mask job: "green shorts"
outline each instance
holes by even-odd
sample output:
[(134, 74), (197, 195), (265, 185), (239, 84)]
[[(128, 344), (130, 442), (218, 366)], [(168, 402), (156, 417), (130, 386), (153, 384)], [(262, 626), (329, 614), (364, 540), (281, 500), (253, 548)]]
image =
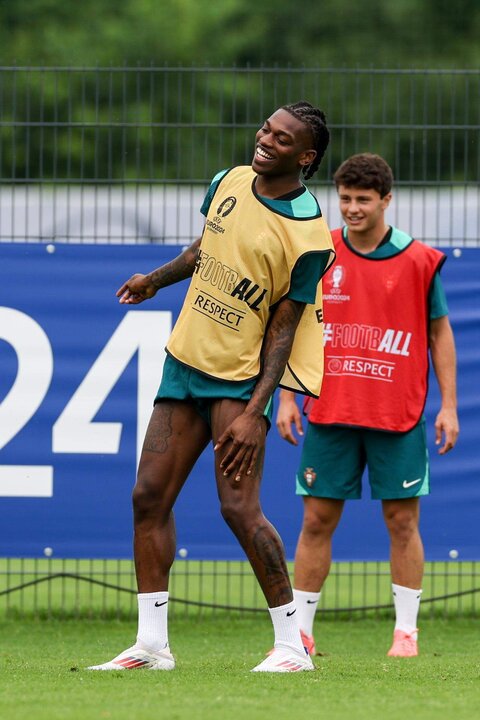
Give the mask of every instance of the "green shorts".
[[(164, 365), (162, 379), (154, 403), (155, 404), (163, 399), (188, 400), (193, 401), (199, 413), (210, 426), (210, 409), (213, 400), (225, 398), (245, 401), (249, 401), (256, 384), (256, 379), (234, 382), (216, 379), (205, 375), (181, 363), (171, 356), (167, 354)], [(267, 424), (267, 429), (270, 429), (273, 410), (273, 401), (271, 397), (265, 409), (264, 414)]]
[(367, 429), (338, 426), (330, 426), (308, 423), (299, 469), (296, 478), (296, 494), (336, 499), (360, 499), (362, 492), (362, 475), (367, 465), (372, 499), (401, 499), (426, 495), (430, 493), (429, 466), (425, 422), (423, 418), (413, 429), (405, 433), (393, 433)]

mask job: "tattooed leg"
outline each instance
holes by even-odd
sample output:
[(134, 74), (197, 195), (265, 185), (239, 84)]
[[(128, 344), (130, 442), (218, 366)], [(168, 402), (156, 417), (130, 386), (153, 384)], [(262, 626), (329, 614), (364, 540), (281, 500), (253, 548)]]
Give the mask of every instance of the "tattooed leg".
[[(259, 491), (263, 469), (264, 449), (259, 452), (252, 474), (237, 482), (234, 476), (226, 477), (220, 464), (221, 455), (216, 457), (215, 463), (218, 494), (221, 502), (221, 509), (223, 517), (237, 538), (245, 553), (259, 582), (269, 607), (277, 607), (291, 602), (293, 597), (285, 559), (283, 544), (277, 532), (265, 517), (260, 506)], [(214, 441), (221, 433), (245, 408), (245, 402), (224, 399), (212, 405), (212, 428)]]
[(290, 581), (286, 564), (283, 544), (276, 530), (269, 522), (266, 522), (255, 531), (248, 555), (250, 562), (265, 595), (269, 607), (276, 607), (292, 602), (293, 596)]
[(175, 556), (175, 530), (173, 506), (193, 466), (210, 439), (209, 427), (189, 402), (163, 401), (155, 405), (146, 434), (133, 495), (134, 527), (134, 558), (139, 592), (143, 593), (167, 590), (169, 572)]
[(245, 552), (265, 596), (268, 606), (272, 608), (292, 602), (293, 596), (285, 558), (285, 554), (283, 544), (276, 530), (262, 513), (259, 504), (256, 511), (251, 504), (246, 512), (241, 511), (241, 503), (224, 501), (222, 505), (222, 513), (226, 521), (234, 533)]

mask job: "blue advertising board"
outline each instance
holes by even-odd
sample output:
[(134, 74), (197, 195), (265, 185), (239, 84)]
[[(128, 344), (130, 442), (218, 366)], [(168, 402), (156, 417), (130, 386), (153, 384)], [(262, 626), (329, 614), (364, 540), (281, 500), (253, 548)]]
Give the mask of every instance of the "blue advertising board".
[[(2, 244), (0, 248), (1, 285), (0, 297), (0, 557), (39, 557), (50, 547), (56, 557), (129, 558), (132, 554), (131, 494), (142, 440), (162, 371), (165, 343), (181, 306), (186, 287), (184, 283), (164, 289), (154, 299), (137, 307), (119, 305), (114, 292), (133, 272), (147, 272), (172, 258), (180, 248), (164, 246), (105, 246)], [(480, 405), (479, 363), (480, 355), (480, 249), (450, 251), (442, 273), (457, 343), (461, 435), (456, 449), (440, 458), (434, 443), (433, 423), (439, 404), (438, 388), (433, 378), (426, 411), (432, 471), (432, 495), (422, 501), (421, 526), (428, 560), (447, 559), (450, 549), (457, 549), (460, 559), (479, 559), (480, 457), (478, 452), (477, 427)], [(176, 513), (178, 546), (187, 549), (190, 558), (236, 559), (244, 556), (220, 516), (213, 473), (212, 447), (206, 448), (177, 502)], [(263, 508), (282, 536), (290, 559), (293, 555), (302, 515), (301, 500), (294, 495), (294, 477), (300, 450), (284, 443), (273, 426), (268, 438), (262, 496)], [(388, 543), (379, 503), (371, 501), (366, 483), (363, 500), (348, 503), (334, 541), (334, 559), (388, 559)]]

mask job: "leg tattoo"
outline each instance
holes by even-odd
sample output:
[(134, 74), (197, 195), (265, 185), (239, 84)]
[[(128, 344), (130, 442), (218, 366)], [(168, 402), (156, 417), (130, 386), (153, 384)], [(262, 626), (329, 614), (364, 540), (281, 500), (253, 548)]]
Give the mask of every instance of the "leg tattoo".
[(292, 595), (290, 582), (286, 565), (283, 546), (279, 537), (271, 526), (263, 525), (256, 530), (253, 539), (253, 555), (252, 562), (254, 569), (258, 569), (257, 575), (270, 607), (286, 604), (291, 601)]
[(146, 434), (144, 442), (143, 449), (149, 451), (161, 454), (165, 453), (168, 448), (169, 440), (173, 434), (172, 425), (172, 419), (173, 409), (172, 404), (162, 403), (162, 408), (163, 412), (152, 415)]

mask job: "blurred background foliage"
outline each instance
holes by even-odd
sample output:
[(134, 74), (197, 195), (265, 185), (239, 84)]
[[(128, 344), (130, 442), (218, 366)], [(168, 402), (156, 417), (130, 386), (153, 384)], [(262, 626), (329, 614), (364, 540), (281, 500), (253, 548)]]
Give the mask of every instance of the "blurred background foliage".
[(44, 65), (88, 65), (183, 64), (269, 65), (352, 66), (447, 68), (478, 68), (480, 57), (480, 3), (476, 0), (399, 0), (392, 2), (373, 0), (356, 3), (351, 0), (305, 0), (301, 3), (272, 0), (211, 0), (205, 3), (194, 0), (120, 0), (84, 0), (80, 3), (69, 3), (59, 0), (0, 0), (0, 20), (1, 60), (3, 64)]

